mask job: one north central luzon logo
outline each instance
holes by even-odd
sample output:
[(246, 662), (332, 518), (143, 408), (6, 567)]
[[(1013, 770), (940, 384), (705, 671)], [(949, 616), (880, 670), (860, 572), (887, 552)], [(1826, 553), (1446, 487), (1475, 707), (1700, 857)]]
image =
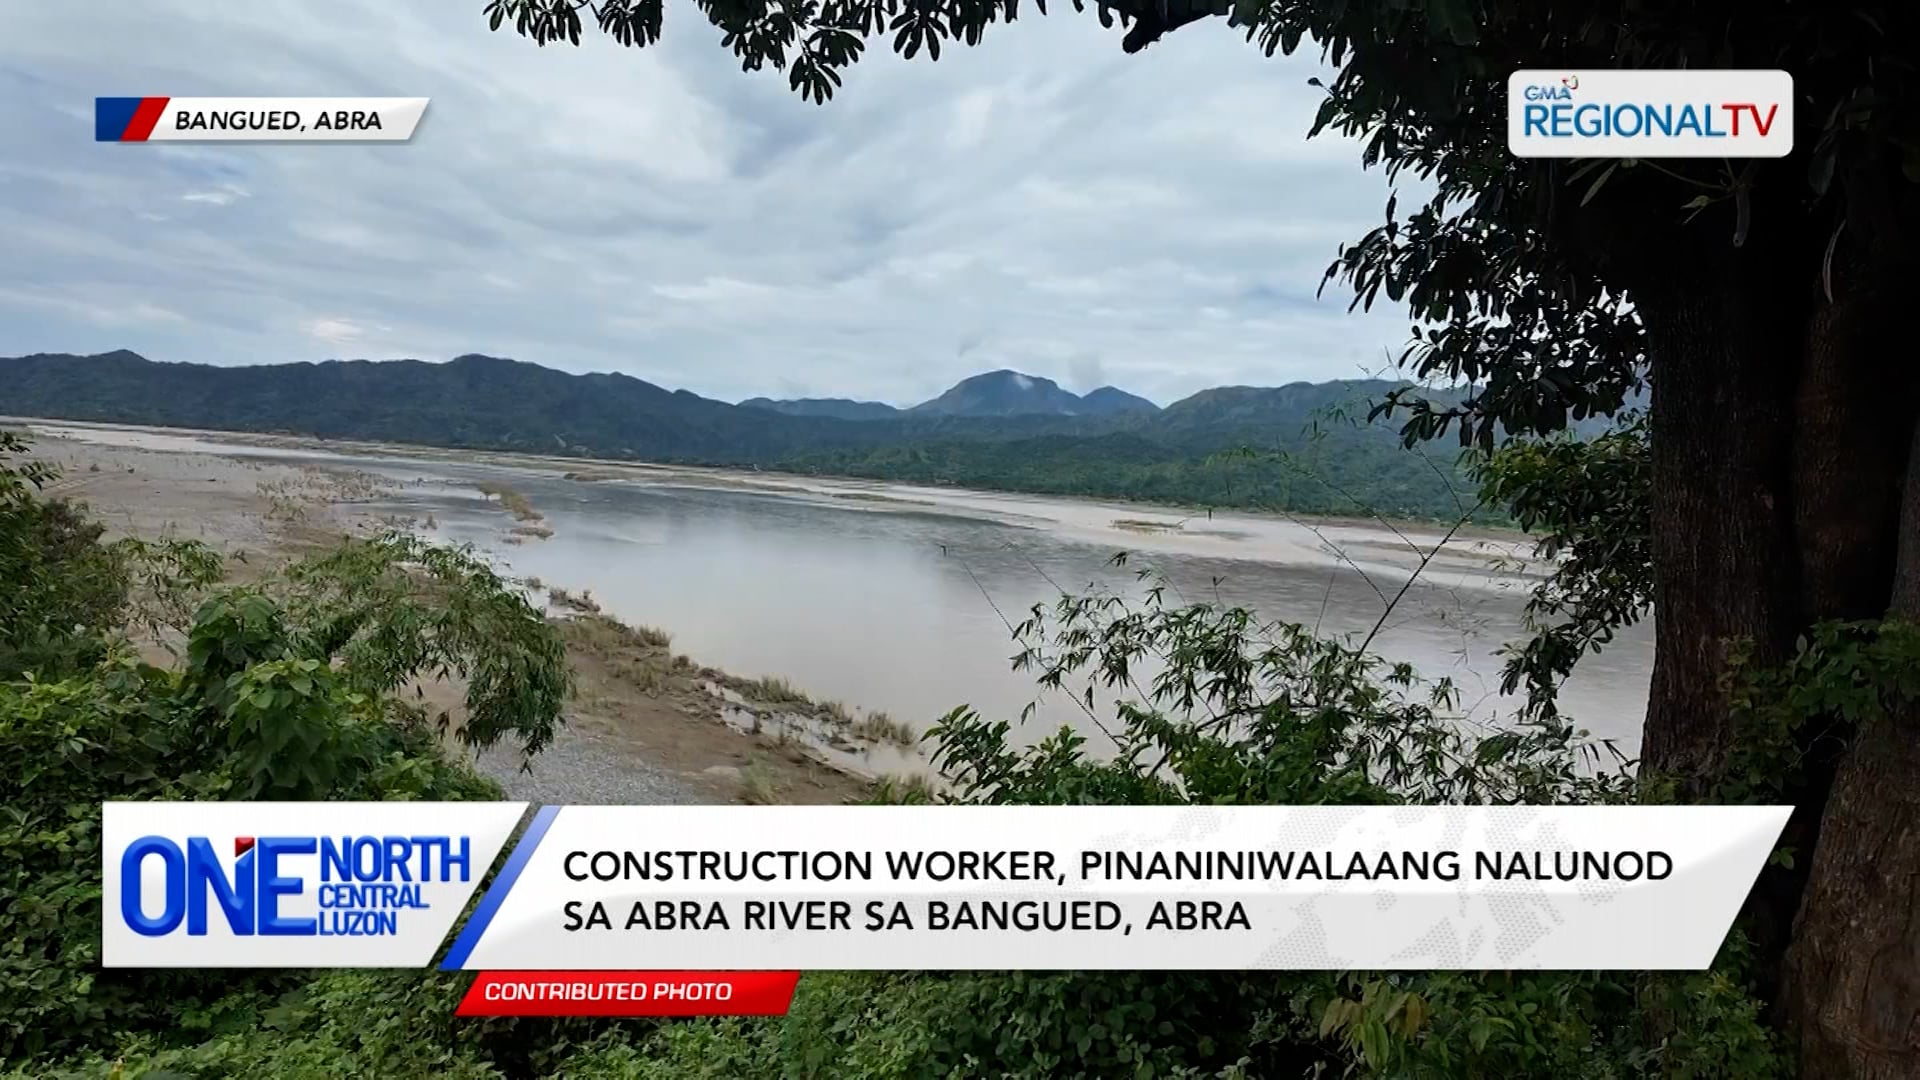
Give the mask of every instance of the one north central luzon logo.
[(1528, 85), (1522, 90), (1523, 136), (1549, 138), (1671, 138), (1675, 137), (1734, 138), (1768, 135), (1780, 112), (1780, 102), (1717, 100), (1583, 100), (1578, 76), (1566, 76), (1554, 82)]
[[(123, 922), (137, 934), (156, 938), (184, 930), (188, 936), (206, 936), (216, 908), (234, 936), (394, 936), (406, 913), (430, 909), (422, 887), (435, 882), (469, 882), (472, 874), (470, 837), (462, 836), (235, 837), (219, 844), (202, 835), (188, 838), (184, 847), (170, 837), (148, 835), (129, 844), (121, 856), (119, 906)], [(313, 870), (317, 855), (317, 881), (295, 870)]]

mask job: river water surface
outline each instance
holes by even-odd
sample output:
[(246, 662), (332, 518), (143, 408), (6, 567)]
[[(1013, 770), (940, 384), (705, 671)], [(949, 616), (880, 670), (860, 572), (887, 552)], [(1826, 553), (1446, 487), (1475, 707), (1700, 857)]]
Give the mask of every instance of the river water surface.
[[(546, 462), (426, 451), (329, 450), (144, 430), (37, 424), (47, 434), (161, 450), (224, 454), (364, 470), (395, 485), (379, 511), (435, 520), (432, 535), (479, 547), (514, 573), (592, 595), (612, 616), (671, 630), (676, 651), (739, 675), (781, 674), (812, 696), (885, 711), (919, 729), (961, 703), (1017, 723), (1024, 705), (1040, 700), (1029, 738), (1066, 722), (1097, 736), (1086, 716), (1060, 693), (1042, 696), (1029, 675), (1012, 672), (1009, 625), (1066, 589), (1142, 593), (1135, 571), (1149, 567), (1166, 578), (1166, 600), (1244, 605), (1266, 620), (1296, 621), (1330, 634), (1366, 635), (1442, 534), (1426, 527), (1310, 522), (1248, 513), (1201, 514), (1098, 502), (736, 472)], [(1427, 678), (1450, 677), (1474, 720), (1493, 724), (1514, 705), (1498, 697), (1498, 647), (1522, 636), (1521, 607), (1543, 566), (1526, 564), (1531, 547), (1517, 538), (1483, 536), (1446, 543), (1393, 607), (1371, 647), (1387, 659), (1410, 662)], [(1636, 753), (1651, 668), (1651, 625), (1644, 622), (1586, 661), (1562, 692), (1562, 707), (1582, 725)], [(524, 493), (555, 533), (549, 539), (510, 542), (512, 519), (480, 495), (480, 483), (503, 484)], [(1108, 563), (1121, 550), (1131, 553), (1125, 569)], [(612, 478), (567, 479), (566, 469)]]

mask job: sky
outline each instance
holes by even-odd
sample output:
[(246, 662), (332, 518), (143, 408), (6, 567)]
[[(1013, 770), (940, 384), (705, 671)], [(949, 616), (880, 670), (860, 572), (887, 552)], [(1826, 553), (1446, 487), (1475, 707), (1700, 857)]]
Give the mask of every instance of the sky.
[[(156, 360), (226, 364), (498, 354), (574, 372), (615, 371), (715, 398), (831, 396), (914, 404), (979, 371), (1014, 368), (1083, 392), (1108, 383), (1165, 403), (1213, 385), (1276, 385), (1381, 372), (1408, 334), (1401, 312), (1349, 313), (1343, 285), (1314, 297), (1339, 245), (1381, 222), (1389, 188), (1349, 140), (1304, 137), (1320, 100), (1313, 57), (1269, 58), (1218, 19), (1189, 26), (1135, 57), (1120, 52), (1120, 31), (1067, 7), (990, 29), (981, 45), (906, 62), (877, 41), (827, 106), (802, 101), (775, 71), (744, 73), (693, 4), (669, 1), (663, 42), (635, 51), (590, 32), (580, 48), (538, 47), (506, 30), (491, 34), (473, 2), (117, 0), (111, 19), (91, 5), (10, 4), (0, 86), (0, 355), (130, 349)], [(111, 96), (430, 96), (431, 105), (410, 144), (95, 144), (92, 98)]]

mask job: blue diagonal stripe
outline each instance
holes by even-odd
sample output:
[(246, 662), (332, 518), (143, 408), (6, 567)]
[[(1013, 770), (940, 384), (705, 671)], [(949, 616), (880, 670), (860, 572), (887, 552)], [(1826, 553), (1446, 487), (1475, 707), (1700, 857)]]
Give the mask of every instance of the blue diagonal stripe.
[(561, 808), (557, 806), (544, 806), (539, 809), (516, 845), (507, 862), (482, 899), (473, 916), (463, 928), (440, 966), (442, 970), (462, 970), (469, 955), (484, 933), (501, 904), (551, 825)]
[(120, 140), (133, 118), (143, 98), (137, 97), (96, 97), (96, 141), (116, 142)]

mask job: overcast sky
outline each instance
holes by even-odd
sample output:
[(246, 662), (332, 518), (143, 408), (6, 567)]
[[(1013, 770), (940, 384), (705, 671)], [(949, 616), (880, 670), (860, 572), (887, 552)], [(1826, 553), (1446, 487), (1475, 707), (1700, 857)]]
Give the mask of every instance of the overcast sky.
[[(613, 370), (710, 396), (847, 396), (912, 404), (972, 373), (1010, 366), (1081, 392), (1109, 382), (1165, 403), (1212, 384), (1272, 385), (1377, 372), (1408, 331), (1398, 311), (1348, 315), (1342, 287), (1313, 296), (1338, 246), (1381, 220), (1387, 187), (1348, 141), (1303, 138), (1319, 99), (1312, 59), (1267, 59), (1217, 19), (1187, 28), (1137, 57), (1120, 53), (1119, 34), (1067, 9), (992, 29), (979, 49), (948, 48), (937, 63), (901, 61), (878, 46), (827, 107), (800, 101), (777, 72), (744, 74), (691, 3), (670, 3), (661, 45), (626, 51), (594, 34), (580, 49), (547, 47), (486, 29), (479, 1), (253, 0), (243, 3), (144, 0), (111, 6), (9, 3), (0, 96), (0, 354), (130, 348), (154, 359), (225, 364), (495, 353), (572, 371)], [(412, 143), (343, 146), (95, 144), (93, 96), (431, 96)]]

